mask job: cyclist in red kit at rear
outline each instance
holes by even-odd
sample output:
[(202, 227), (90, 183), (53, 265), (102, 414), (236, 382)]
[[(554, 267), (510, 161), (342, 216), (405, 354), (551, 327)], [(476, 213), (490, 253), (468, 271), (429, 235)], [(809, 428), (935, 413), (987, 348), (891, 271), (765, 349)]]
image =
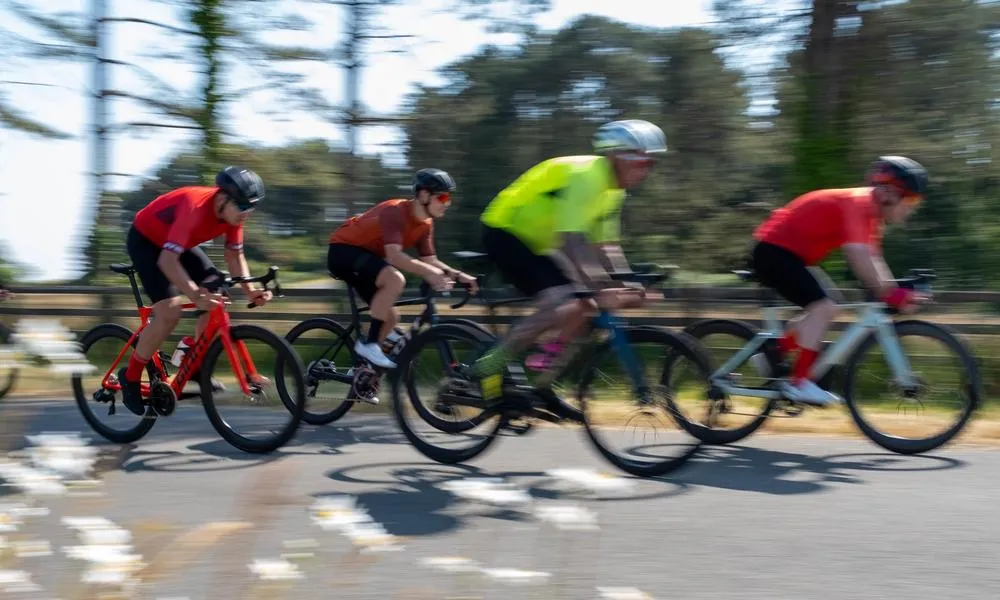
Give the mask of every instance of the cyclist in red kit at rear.
[[(226, 265), (233, 276), (250, 276), (243, 252), (243, 225), (265, 195), (262, 179), (251, 169), (229, 166), (216, 175), (215, 187), (192, 186), (179, 188), (157, 198), (137, 213), (127, 236), (126, 248), (144, 290), (153, 303), (153, 320), (140, 335), (128, 365), (119, 370), (118, 377), (122, 387), (122, 403), (137, 416), (144, 414), (145, 408), (140, 389), (140, 380), (147, 363), (178, 324), (184, 302), (192, 302), (201, 313), (196, 326), (195, 337), (199, 336), (206, 326), (210, 311), (223, 301), (223, 297), (206, 289), (205, 285), (220, 279), (220, 273), (199, 245), (224, 235)], [(262, 305), (271, 299), (271, 293), (243, 283), (243, 290), (254, 304)]]
[[(888, 305), (905, 312), (911, 310), (926, 297), (897, 285), (882, 255), (882, 241), (885, 225), (904, 222), (923, 200), (928, 184), (928, 173), (919, 163), (903, 156), (882, 156), (877, 159), (868, 171), (866, 187), (816, 190), (805, 194), (773, 212), (754, 232), (755, 243), (751, 258), (758, 280), (804, 310), (799, 319), (790, 323), (777, 347), (785, 358), (798, 351), (790, 379), (781, 383), (783, 395), (792, 401), (821, 406), (833, 405), (842, 401), (840, 397), (819, 387), (810, 377), (810, 371), (818, 356), (823, 337), (837, 313), (837, 306), (811, 271), (834, 250), (841, 249), (850, 269), (872, 293)], [(751, 358), (761, 373), (768, 370), (761, 354)]]

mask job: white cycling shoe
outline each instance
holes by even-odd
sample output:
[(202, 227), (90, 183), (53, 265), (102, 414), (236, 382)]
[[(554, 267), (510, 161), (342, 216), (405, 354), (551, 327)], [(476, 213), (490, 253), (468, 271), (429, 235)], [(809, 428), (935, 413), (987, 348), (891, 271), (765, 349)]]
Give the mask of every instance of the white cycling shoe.
[(392, 369), (396, 368), (396, 364), (387, 357), (378, 343), (362, 343), (359, 339), (354, 346), (355, 353), (367, 360), (375, 366), (385, 369)]
[(816, 383), (810, 380), (804, 380), (798, 384), (789, 381), (785, 381), (780, 384), (780, 389), (785, 398), (792, 401), (815, 406), (830, 406), (842, 403), (844, 401), (837, 395), (820, 388)]

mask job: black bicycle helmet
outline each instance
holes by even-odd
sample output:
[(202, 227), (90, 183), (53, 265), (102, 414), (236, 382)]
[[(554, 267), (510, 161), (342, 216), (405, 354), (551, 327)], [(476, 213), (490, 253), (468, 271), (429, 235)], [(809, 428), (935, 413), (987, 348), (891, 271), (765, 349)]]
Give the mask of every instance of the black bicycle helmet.
[(923, 166), (911, 159), (900, 156), (881, 156), (872, 164), (867, 177), (869, 184), (892, 184), (897, 185), (911, 194), (925, 195), (928, 183), (928, 175)]
[(413, 189), (415, 196), (421, 190), (426, 190), (432, 194), (447, 192), (452, 192), (456, 189), (456, 185), (452, 177), (446, 172), (440, 169), (428, 168), (417, 171), (414, 177)]
[(245, 167), (227, 166), (216, 175), (216, 186), (226, 193), (239, 207), (244, 209), (253, 207), (265, 197), (264, 185), (260, 176), (253, 171)]

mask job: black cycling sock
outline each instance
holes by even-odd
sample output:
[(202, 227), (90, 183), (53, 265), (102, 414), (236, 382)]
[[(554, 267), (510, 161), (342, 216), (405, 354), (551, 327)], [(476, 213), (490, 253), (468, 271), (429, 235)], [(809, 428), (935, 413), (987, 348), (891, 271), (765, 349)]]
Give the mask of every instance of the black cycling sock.
[(377, 343), (379, 340), (381, 329), (383, 322), (377, 319), (373, 319), (372, 318), (368, 336), (367, 343)]

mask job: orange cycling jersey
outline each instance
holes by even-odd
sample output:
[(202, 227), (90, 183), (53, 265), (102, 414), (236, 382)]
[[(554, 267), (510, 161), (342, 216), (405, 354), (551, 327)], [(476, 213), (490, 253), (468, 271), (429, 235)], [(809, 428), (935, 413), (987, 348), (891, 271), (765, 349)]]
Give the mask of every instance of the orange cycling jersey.
[(873, 251), (881, 253), (883, 223), (872, 198), (872, 188), (829, 189), (813, 191), (800, 196), (788, 204), (772, 212), (771, 216), (757, 228), (754, 234), (754, 239), (781, 247), (797, 255), (808, 265), (815, 265), (833, 251), (846, 244), (861, 243), (870, 245)]
[(390, 199), (379, 204), (360, 215), (352, 218), (335, 230), (328, 239), (330, 244), (345, 244), (361, 247), (381, 257), (385, 257), (385, 244), (399, 244), (405, 249), (416, 247), (421, 256), (432, 256), (435, 252), (433, 241), (433, 222), (432, 218), (419, 219), (412, 213), (407, 199)]
[(220, 219), (216, 214), (212, 199), (219, 190), (215, 187), (202, 187), (190, 186), (176, 189), (158, 197), (135, 215), (133, 225), (140, 234), (163, 249), (180, 254), (187, 250), (225, 234), (227, 248), (238, 250), (243, 246), (243, 225), (231, 225)]

